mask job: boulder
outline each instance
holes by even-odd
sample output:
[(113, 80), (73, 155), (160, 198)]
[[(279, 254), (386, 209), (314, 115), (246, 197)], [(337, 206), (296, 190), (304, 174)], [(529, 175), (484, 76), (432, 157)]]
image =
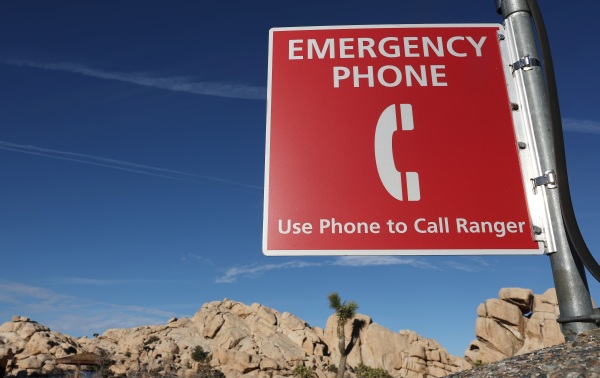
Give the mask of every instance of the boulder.
[(488, 299), (482, 304), (483, 310), (480, 312), (478, 308), (478, 316), (483, 316), (479, 314), (482, 313), (484, 318), (491, 318), (501, 323), (518, 328), (522, 328), (524, 324), (524, 318), (520, 308), (515, 304), (499, 299)]
[(502, 300), (509, 303), (516, 305), (520, 309), (522, 314), (527, 314), (531, 312), (532, 308), (532, 303), (534, 296), (532, 290), (528, 289), (518, 288), (504, 288), (499, 291), (498, 297)]
[(555, 289), (549, 289), (542, 294), (536, 295), (529, 289), (511, 288), (500, 289), (499, 298), (487, 300), (478, 307), (475, 334), (477, 339), (471, 343), (465, 353), (465, 359), (472, 364), (495, 362), (515, 355), (527, 353), (532, 351), (565, 342), (564, 337), (556, 320), (558, 316), (558, 304)]

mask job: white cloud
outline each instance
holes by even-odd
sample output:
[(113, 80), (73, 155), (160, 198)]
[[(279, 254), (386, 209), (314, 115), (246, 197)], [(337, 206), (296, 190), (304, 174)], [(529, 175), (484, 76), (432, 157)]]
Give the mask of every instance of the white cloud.
[(311, 268), (327, 266), (354, 267), (380, 266), (391, 265), (404, 265), (421, 268), (438, 269), (430, 263), (419, 259), (403, 257), (387, 256), (343, 256), (334, 260), (322, 263), (312, 263), (299, 260), (276, 264), (254, 264), (238, 267), (233, 267), (226, 270), (224, 274), (216, 279), (215, 282), (220, 283), (231, 283), (236, 282), (239, 277), (256, 277), (271, 271), (285, 269), (292, 269)]
[(422, 260), (410, 257), (384, 256), (343, 256), (336, 259), (333, 263), (333, 265), (350, 267), (383, 266), (390, 265), (407, 265), (420, 268), (434, 268), (434, 266), (427, 262)]
[(115, 328), (130, 328), (149, 325), (165, 324), (169, 318), (178, 316), (174, 312), (166, 311), (138, 306), (128, 306), (97, 302), (88, 302), (80, 308), (75, 311), (62, 311), (49, 320), (47, 326), (54, 330), (76, 336), (90, 335), (94, 333), (102, 333), (108, 329)]
[(299, 269), (303, 268), (328, 267), (334, 266), (356, 268), (386, 266), (396, 266), (401, 265), (414, 268), (442, 270), (450, 269), (468, 272), (473, 272), (482, 270), (491, 266), (485, 258), (469, 256), (468, 257), (456, 256), (451, 260), (436, 260), (435, 264), (430, 261), (436, 257), (431, 257), (427, 259), (414, 257), (400, 256), (340, 256), (335, 259), (320, 263), (314, 263), (297, 260), (278, 264), (253, 264), (237, 267), (232, 267), (226, 270), (224, 274), (215, 280), (216, 283), (235, 283), (239, 277), (252, 278), (257, 277), (270, 271), (294, 268)]
[(46, 325), (52, 330), (67, 334), (75, 337), (90, 336), (96, 333), (102, 334), (105, 330), (116, 328), (131, 328), (149, 325), (165, 324), (168, 318), (158, 318), (150, 316), (140, 316), (114, 311), (100, 310), (88, 313), (69, 313), (61, 314), (53, 319)]
[(208, 265), (213, 265), (212, 261), (209, 259), (205, 257), (192, 253), (188, 253), (186, 254), (182, 254), (181, 257), (181, 261), (185, 261), (192, 260)]
[(0, 280), (0, 292), (2, 292), (2, 296), (0, 297), (0, 301), (15, 303), (22, 303), (24, 299), (28, 298), (36, 300), (57, 302), (63, 300), (71, 299), (72, 297), (67, 296), (55, 293), (53, 291), (42, 288), (4, 280)]
[(165, 283), (168, 281), (160, 280), (152, 280), (130, 279), (97, 279), (93, 278), (71, 277), (62, 277), (54, 279), (54, 281), (60, 284), (71, 285), (78, 285), (101, 286), (128, 285), (137, 284), (158, 284)]
[(266, 100), (266, 89), (263, 87), (259, 87), (247, 85), (224, 83), (208, 82), (199, 82), (187, 77), (156, 77), (144, 72), (117, 72), (105, 71), (88, 67), (82, 64), (66, 62), (58, 63), (38, 62), (26, 60), (14, 59), (1, 59), (0, 63), (14, 66), (34, 68), (67, 72), (103, 79), (113, 80), (130, 83), (143, 86), (202, 95), (243, 99), (262, 100)]
[(561, 121), (563, 121), (563, 127), (565, 131), (570, 132), (574, 132), (600, 135), (600, 122), (591, 120), (586, 120), (570, 118), (565, 118)]
[(466, 272), (474, 272), (479, 270), (479, 267), (474, 266), (474, 265), (462, 262), (456, 261), (446, 261), (445, 264), (448, 267), (455, 270), (458, 270)]
[(323, 266), (319, 263), (312, 263), (301, 261), (292, 261), (278, 264), (270, 264), (260, 265), (256, 264), (239, 267), (234, 267), (227, 270), (224, 275), (216, 279), (216, 283), (232, 283), (236, 281), (239, 276), (252, 277), (257, 276), (269, 271), (284, 269), (314, 267)]
[(151, 324), (164, 324), (168, 319), (176, 316), (175, 312), (165, 311), (160, 309), (129, 305), (123, 305), (94, 301), (84, 298), (63, 294), (44, 288), (10, 281), (0, 280), (0, 292), (4, 293), (0, 297), (0, 301), (3, 305), (0, 313), (7, 316), (12, 315), (26, 316), (47, 326), (53, 330), (75, 336), (89, 335), (93, 333), (101, 333), (110, 328), (136, 327)]

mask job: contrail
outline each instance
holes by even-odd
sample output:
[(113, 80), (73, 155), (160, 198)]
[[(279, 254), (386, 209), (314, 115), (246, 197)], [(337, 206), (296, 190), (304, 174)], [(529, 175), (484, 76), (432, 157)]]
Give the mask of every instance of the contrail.
[(565, 131), (600, 135), (600, 122), (591, 120), (586, 120), (570, 118), (565, 118), (562, 120)]
[(117, 72), (105, 71), (88, 67), (78, 63), (55, 63), (39, 62), (16, 59), (0, 59), (0, 63), (14, 66), (25, 67), (68, 72), (98, 78), (118, 81), (179, 92), (185, 92), (195, 94), (241, 99), (262, 100), (266, 100), (266, 88), (248, 85), (208, 82), (198, 82), (188, 77), (155, 77), (143, 72)]
[(262, 190), (261, 186), (252, 185), (205, 175), (200, 175), (186, 172), (163, 168), (103, 157), (80, 153), (50, 149), (29, 145), (22, 145), (4, 141), (0, 141), (0, 149), (57, 159), (110, 168), (136, 173), (183, 181), (194, 182), (198, 181), (193, 179), (205, 180), (248, 188)]

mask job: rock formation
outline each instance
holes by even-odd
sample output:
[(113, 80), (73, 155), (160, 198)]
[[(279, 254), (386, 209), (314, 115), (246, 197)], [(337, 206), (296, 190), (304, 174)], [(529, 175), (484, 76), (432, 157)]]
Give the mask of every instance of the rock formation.
[(476, 321), (475, 331), (477, 340), (473, 341), (465, 352), (465, 358), (473, 364), (495, 362), (509, 357), (526, 353), (546, 347), (564, 343), (565, 339), (556, 320), (559, 314), (558, 305), (555, 289), (549, 289), (541, 295), (534, 295), (531, 290), (518, 288), (504, 288), (499, 291), (499, 298), (489, 299), (478, 306), (477, 313), (478, 317)]
[(55, 332), (51, 332), (49, 328), (31, 321), (28, 317), (14, 316), (11, 322), (4, 323), (0, 327), (0, 359), (5, 359), (7, 373), (10, 374), (14, 367), (18, 367), (18, 370), (23, 370), (29, 373), (39, 373), (43, 374), (52, 372), (56, 368), (55, 359), (76, 353), (82, 349), (76, 340), (68, 336)]
[[(74, 338), (55, 332), (27, 318), (17, 316), (0, 326), (0, 360), (6, 363), (6, 373), (11, 376), (19, 374), (44, 374), (74, 368), (57, 362), (59, 358), (76, 354), (93, 353), (105, 361), (113, 374), (120, 376), (133, 376), (143, 372), (190, 378), (196, 376), (200, 363), (192, 356), (196, 347), (210, 353), (210, 366), (221, 371), (227, 377), (291, 377), (296, 366), (304, 366), (313, 370), (316, 378), (333, 378), (332, 368), (339, 360), (335, 314), (328, 319), (325, 329), (309, 326), (306, 322), (287, 312), (282, 313), (259, 304), (247, 305), (226, 299), (205, 304), (192, 318), (171, 319), (164, 325), (139, 327), (128, 329), (111, 329), (96, 338)], [(425, 338), (411, 331), (393, 332), (373, 322), (371, 318), (360, 314), (355, 317), (365, 323), (358, 340), (348, 358), (349, 375), (354, 378), (354, 369), (360, 364), (384, 369), (393, 377), (422, 378), (440, 377), (469, 368), (478, 361), (489, 362), (564, 341), (555, 320), (557, 312), (556, 297), (552, 289), (541, 295), (534, 295), (527, 289), (501, 289), (499, 299), (490, 299), (479, 306), (476, 333), (477, 338), (467, 350), (465, 359), (451, 355), (435, 340)], [(345, 329), (349, 338), (352, 320)]]
[[(443, 377), (451, 373), (472, 367), (462, 358), (450, 355), (437, 341), (425, 338), (411, 331), (403, 330), (398, 333), (394, 333), (387, 329), (373, 322), (371, 318), (363, 315), (356, 315), (358, 319), (364, 321), (366, 325), (360, 333), (360, 337), (348, 357), (348, 364), (354, 367), (361, 363), (374, 368), (382, 368), (395, 377)], [(333, 361), (339, 361), (339, 351), (337, 345), (336, 327), (337, 323), (336, 316), (332, 314), (327, 321), (324, 336), (325, 342), (329, 345)], [(346, 329), (347, 336), (351, 333), (352, 322), (348, 322)]]
[[(10, 346), (17, 355), (9, 366), (7, 373), (15, 376), (20, 370), (32, 374), (48, 373), (56, 369), (69, 369), (56, 363), (56, 359), (71, 354), (87, 352), (110, 356), (114, 363), (110, 368), (115, 375), (129, 375), (138, 371), (171, 373), (184, 377), (194, 377), (199, 363), (192, 358), (192, 350), (198, 346), (211, 353), (210, 365), (222, 371), (226, 377), (292, 377), (294, 367), (301, 365), (313, 369), (317, 377), (324, 378), (334, 376), (329, 370), (337, 362), (338, 354), (335, 333), (336, 317), (330, 317), (324, 330), (318, 327), (310, 327), (306, 322), (287, 312), (282, 313), (258, 304), (247, 305), (226, 299), (222, 301), (205, 304), (192, 318), (172, 319), (165, 325), (140, 327), (129, 329), (111, 329), (95, 339), (82, 338), (76, 339), (51, 331), (46, 327), (21, 317), (16, 317), (0, 326), (0, 354), (5, 354)], [(450, 355), (436, 341), (424, 338), (411, 331), (392, 332), (375, 323), (368, 316), (356, 315), (367, 322), (358, 343), (349, 357), (350, 373), (360, 363), (376, 368), (382, 367), (395, 377), (438, 377), (470, 367), (464, 359)]]

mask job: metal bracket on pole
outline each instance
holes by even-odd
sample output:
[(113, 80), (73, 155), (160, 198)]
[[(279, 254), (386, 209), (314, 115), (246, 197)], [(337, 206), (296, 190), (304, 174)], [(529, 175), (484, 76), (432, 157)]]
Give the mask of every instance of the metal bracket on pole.
[(516, 62), (511, 65), (512, 69), (513, 72), (520, 69), (526, 70), (530, 70), (535, 66), (541, 66), (541, 64), (540, 60), (536, 58), (530, 57), (530, 55), (526, 55), (522, 57)]
[(539, 186), (545, 186), (549, 189), (554, 189), (558, 187), (557, 180), (557, 176), (555, 171), (553, 170), (549, 170), (545, 172), (543, 176), (538, 177), (531, 179), (533, 186), (534, 189)]

